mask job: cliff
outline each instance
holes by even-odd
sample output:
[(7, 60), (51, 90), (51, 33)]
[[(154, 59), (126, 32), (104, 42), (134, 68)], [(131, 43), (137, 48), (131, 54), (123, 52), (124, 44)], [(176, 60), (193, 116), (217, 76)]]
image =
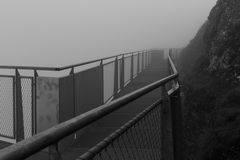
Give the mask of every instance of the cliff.
[(182, 58), (183, 64), (182, 68), (184, 72), (192, 72), (192, 70), (197, 70), (201, 67), (201, 70), (206, 70), (212, 74), (224, 79), (232, 84), (236, 84), (240, 82), (240, 0), (218, 0), (216, 5), (211, 11), (207, 21), (205, 23), (200, 29), (198, 33), (195, 37), (185, 49), (182, 54)]
[(240, 159), (240, 88), (240, 0), (219, 0), (211, 11), (209, 16), (194, 38), (182, 52), (180, 57), (181, 65), (180, 71), (182, 76), (183, 90), (185, 95), (184, 110), (184, 117), (186, 141), (188, 147), (187, 150), (188, 159), (199, 159), (203, 160), (228, 159), (233, 160)]

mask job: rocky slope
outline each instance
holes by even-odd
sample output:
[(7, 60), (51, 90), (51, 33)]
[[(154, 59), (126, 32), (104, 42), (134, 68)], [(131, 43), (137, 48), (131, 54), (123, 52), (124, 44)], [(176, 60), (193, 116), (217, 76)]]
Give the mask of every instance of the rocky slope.
[(240, 78), (240, 0), (219, 0), (216, 5), (212, 10), (210, 14), (208, 19), (209, 19), (204, 36), (204, 40), (207, 45), (207, 52), (210, 57), (210, 61), (209, 63), (208, 70), (216, 74), (217, 75), (222, 77), (232, 83), (238, 83)]
[(231, 160), (240, 159), (240, 85), (240, 0), (218, 0), (215, 6), (211, 11), (207, 21), (205, 23), (200, 29), (196, 36), (182, 52), (181, 55), (181, 72), (183, 85), (183, 89), (185, 93), (184, 116), (186, 142), (188, 146), (187, 153), (188, 159), (215, 160), (227, 159)]
[[(188, 56), (189, 60), (193, 58), (192, 66), (189, 68), (198, 68), (205, 69), (217, 76), (221, 77), (233, 84), (240, 82), (240, 0), (218, 0), (216, 5), (211, 11), (207, 21), (202, 27), (199, 32), (194, 39), (187, 48), (194, 48), (193, 52)], [(196, 59), (198, 61), (196, 66), (195, 62)], [(199, 51), (201, 53), (195, 53)], [(189, 51), (186, 52), (189, 53)]]

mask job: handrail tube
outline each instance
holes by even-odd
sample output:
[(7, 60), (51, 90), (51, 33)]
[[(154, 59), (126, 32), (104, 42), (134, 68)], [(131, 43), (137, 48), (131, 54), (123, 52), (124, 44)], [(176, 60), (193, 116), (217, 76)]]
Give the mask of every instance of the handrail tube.
[(89, 124), (116, 110), (121, 108), (125, 105), (142, 96), (150, 92), (172, 80), (178, 77), (178, 73), (174, 73), (174, 74), (162, 79), (152, 83), (135, 91), (113, 101), (107, 104), (105, 104), (76, 117), (64, 122), (52, 127), (49, 129), (22, 141), (1, 150), (0, 151), (0, 160), (15, 160), (22, 159), (26, 158), (43, 149), (52, 144), (56, 143), (62, 139), (72, 134), (78, 130), (83, 128)]
[(54, 67), (41, 67), (35, 66), (37, 67), (27, 66), (4, 66), (0, 65), (0, 69), (16, 69), (31, 70), (38, 70), (53, 71), (58, 71), (59, 69), (60, 68)]
[(168, 59), (170, 63), (170, 65), (173, 71), (173, 73), (178, 73), (178, 72), (174, 64), (170, 55), (168, 55)]
[(60, 67), (47, 67), (31, 66), (6, 66), (0, 65), (0, 69), (15, 69), (32, 70), (37, 70), (54, 71), (60, 71), (68, 69), (75, 67), (83, 66), (84, 65), (89, 64), (100, 61), (109, 59), (120, 56), (125, 55), (127, 55), (135, 53), (141, 52), (143, 51), (135, 51), (133, 52), (125, 53), (116, 55), (103, 58), (98, 59), (85, 62), (71, 65)]

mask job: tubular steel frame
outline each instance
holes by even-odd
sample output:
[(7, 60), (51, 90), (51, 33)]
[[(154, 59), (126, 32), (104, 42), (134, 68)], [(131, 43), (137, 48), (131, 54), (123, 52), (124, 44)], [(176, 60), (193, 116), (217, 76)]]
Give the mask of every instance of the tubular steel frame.
[[(116, 55), (94, 60), (89, 61), (81, 63), (71, 65), (60, 67), (50, 67), (28, 66), (0, 66), (0, 69), (11, 69), (15, 70), (15, 75), (0, 75), (2, 77), (12, 77), (13, 79), (13, 108), (14, 106), (13, 118), (14, 122), (13, 127), (13, 136), (0, 135), (1, 136), (7, 138), (14, 139), (18, 142), (25, 138), (24, 133), (24, 126), (20, 127), (22, 125), (16, 125), (17, 123), (22, 124), (23, 119), (20, 123), (17, 117), (21, 117), (21, 105), (20, 107), (22, 99), (21, 90), (21, 78), (32, 78), (32, 131), (32, 135), (36, 134), (36, 129), (37, 125), (36, 120), (36, 109), (37, 105), (36, 100), (37, 83), (38, 71), (63, 71), (61, 70), (71, 69), (71, 73), (70, 74), (74, 76), (74, 70), (77, 66), (78, 67), (93, 63), (100, 62), (100, 66), (104, 67), (106, 65), (112, 63), (114, 63), (115, 60), (105, 63), (102, 61), (113, 59), (113, 58), (118, 59), (122, 59), (122, 65), (120, 65), (120, 66), (123, 70), (120, 74), (120, 81), (122, 77), (124, 79), (124, 60), (129, 57), (133, 55), (139, 55), (144, 52), (147, 53), (152, 51), (151, 50), (147, 50), (143, 51), (138, 51), (121, 54)], [(33, 76), (21, 76), (19, 72), (21, 70), (32, 70), (33, 72)], [(116, 91), (108, 98), (107, 102), (114, 97), (117, 93)], [(114, 85), (117, 83), (121, 84), (121, 80), (120, 82), (118, 82), (118, 79), (114, 78)], [(126, 83), (119, 89), (119, 90), (123, 89), (126, 84)], [(103, 102), (104, 100), (104, 87), (103, 89)], [(114, 75), (115, 73), (118, 70), (114, 70)], [(75, 81), (73, 81), (73, 85), (75, 85)], [(19, 113), (18, 111), (20, 108), (20, 112)], [(74, 100), (74, 104), (75, 106), (75, 102)], [(113, 76), (116, 77), (116, 75)]]
[[(123, 106), (160, 87), (162, 87), (162, 103), (164, 108), (161, 115), (162, 117), (161, 125), (162, 131), (162, 148), (161, 153), (164, 159), (174, 159), (179, 160), (183, 158), (182, 152), (180, 148), (176, 148), (176, 146), (179, 146), (182, 137), (177, 135), (181, 135), (181, 107), (179, 102), (180, 98), (180, 91), (178, 81), (178, 73), (169, 55), (169, 62), (171, 69), (174, 73), (169, 76), (155, 82), (135, 91), (113, 101), (109, 103), (100, 106), (83, 114), (64, 122), (57, 125), (34, 136), (6, 148), (0, 150), (0, 160), (13, 160), (22, 159), (26, 158), (43, 149), (49, 146), (50, 148), (50, 157), (53, 159), (61, 159), (61, 156), (58, 150), (58, 142), (62, 139), (70, 135), (94, 122), (99, 119), (123, 107)], [(167, 94), (166, 90), (165, 85), (174, 79), (175, 85)], [(173, 94), (178, 100), (174, 103), (169, 101), (173, 98)], [(175, 110), (174, 115), (170, 108), (174, 108)], [(137, 120), (139, 116), (143, 114), (143, 113), (134, 118)], [(130, 125), (134, 119), (127, 124)], [(176, 113), (177, 109), (180, 113)], [(175, 106), (171, 106), (172, 103)], [(172, 122), (173, 119), (176, 122)], [(120, 130), (124, 128), (123, 126)], [(166, 127), (165, 122), (167, 125)]]

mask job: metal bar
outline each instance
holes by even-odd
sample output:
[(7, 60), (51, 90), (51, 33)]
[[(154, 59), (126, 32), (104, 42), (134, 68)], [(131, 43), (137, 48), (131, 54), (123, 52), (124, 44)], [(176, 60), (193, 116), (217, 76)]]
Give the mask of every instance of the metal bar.
[(13, 96), (12, 94), (13, 98), (13, 125), (12, 123), (13, 127), (13, 138), (16, 139), (16, 135), (17, 131), (16, 130), (17, 126), (15, 125), (17, 125), (16, 120), (16, 113), (17, 115), (16, 110), (17, 112), (16, 107), (16, 84), (15, 86), (16, 82), (16, 77), (17, 76), (13, 77), (13, 81), (12, 86), (13, 84)]
[(36, 110), (37, 106), (37, 79), (38, 75), (37, 70), (34, 70), (34, 75), (33, 84), (34, 90), (33, 94), (34, 93), (33, 97), (34, 97), (33, 101), (34, 105), (33, 109), (34, 113), (33, 111), (33, 115), (34, 119), (33, 117), (34, 121), (33, 119), (34, 126), (34, 130), (33, 134), (36, 134), (37, 132), (37, 114)]
[(74, 118), (76, 115), (76, 92), (75, 87), (76, 89), (75, 85), (76, 86), (75, 82), (75, 78), (74, 67), (73, 67), (70, 72), (70, 76), (74, 77), (73, 78), (72, 82), (73, 84), (73, 104), (74, 112), (73, 110), (74, 114), (73, 112)]
[(76, 67), (88, 64), (100, 61), (109, 59), (113, 58), (117, 56), (118, 58), (118, 56), (127, 55), (138, 52), (139, 51), (136, 51), (127, 53), (121, 54), (119, 54), (114, 56), (110, 56), (105, 58), (98, 59), (86, 62), (76, 64), (62, 67), (59, 68), (59, 70), (64, 70), (69, 68)]
[(124, 62), (125, 64), (124, 59), (124, 54), (121, 59), (120, 68), (120, 72), (121, 70), (120, 75), (120, 89), (122, 90), (124, 87), (124, 80), (125, 82), (124, 78), (125, 80), (125, 75), (124, 71), (125, 73), (124, 69), (125, 67)]
[(0, 69), (16, 69), (31, 70), (39, 70), (54, 71), (58, 71), (59, 69), (60, 68), (54, 67), (41, 67), (35, 66), (37, 67), (33, 66), (4, 66), (0, 65)]
[(130, 75), (130, 81), (134, 80), (133, 79), (134, 73), (134, 55), (132, 53), (131, 58), (131, 62)]
[(137, 56), (137, 76), (140, 72), (140, 53), (138, 53)]
[(102, 76), (102, 87), (101, 85), (102, 91), (102, 104), (104, 104), (105, 103), (104, 98), (104, 71), (103, 60), (101, 60), (100, 63), (101, 72)]
[(118, 92), (118, 82), (119, 84), (118, 79), (118, 58), (117, 56), (115, 60), (114, 73), (114, 99), (117, 94)]
[(24, 127), (23, 114), (22, 97), (21, 84), (21, 80), (20, 75), (17, 69), (15, 70), (16, 82), (16, 141), (18, 142), (24, 139)]
[(116, 56), (111, 56), (99, 59), (94, 60), (81, 63), (71, 65), (60, 67), (47, 67), (31, 66), (6, 66), (0, 65), (0, 69), (14, 69), (31, 70), (37, 70), (54, 71), (59, 71), (72, 68), (75, 67), (81, 66), (92, 63), (97, 62), (103, 60), (105, 60), (113, 58), (117, 56), (128, 55), (130, 54), (139, 52), (140, 51), (135, 51), (133, 52), (126, 53), (115, 55)]
[(157, 81), (144, 87), (124, 96), (109, 103), (98, 107), (90, 111), (55, 126), (34, 136), (27, 139), (18, 143), (8, 147), (0, 150), (0, 160), (11, 160), (22, 159), (26, 158), (50, 145), (55, 143), (82, 128), (101, 118), (106, 115), (111, 113), (116, 110), (121, 108), (125, 105), (144, 95), (161, 86), (173, 79), (178, 77), (178, 74), (174, 74), (167, 77)]
[(35, 112), (35, 108), (34, 95), (35, 90), (34, 87), (35, 89), (34, 84), (34, 78), (33, 77), (29, 78), (31, 79), (31, 104), (32, 102), (31, 107), (31, 111), (32, 109), (31, 116), (32, 123), (31, 126), (32, 124), (31, 129), (31, 136), (34, 135), (35, 129), (35, 115), (34, 117)]
[(185, 146), (183, 138), (183, 132), (182, 128), (183, 124), (182, 109), (181, 103), (180, 86), (174, 93), (170, 95), (171, 106), (172, 116), (172, 124), (173, 138), (174, 156), (174, 160), (181, 160), (185, 159), (184, 152), (184, 147), (182, 146)]
[(161, 110), (161, 128), (162, 140), (161, 138), (162, 143), (162, 147), (161, 151), (162, 155), (162, 159), (170, 160), (174, 160), (173, 140), (172, 131), (172, 120), (170, 102), (169, 96), (168, 94), (165, 85), (163, 85), (161, 89), (161, 98), (162, 96), (163, 104)]

